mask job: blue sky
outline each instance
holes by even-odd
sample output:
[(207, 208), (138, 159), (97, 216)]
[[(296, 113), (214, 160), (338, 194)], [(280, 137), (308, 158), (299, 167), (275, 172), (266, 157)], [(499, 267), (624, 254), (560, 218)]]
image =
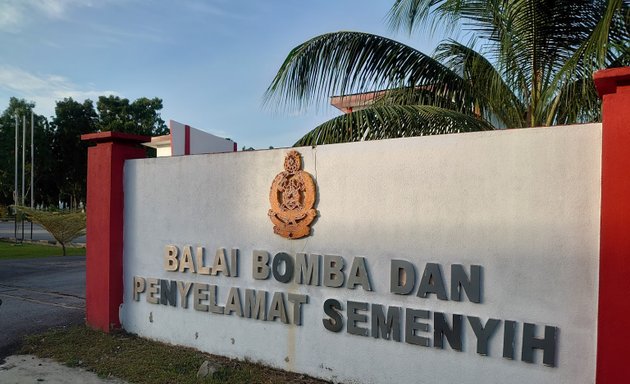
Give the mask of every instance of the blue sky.
[(332, 107), (313, 107), (305, 111), (274, 111), (262, 106), (263, 94), (286, 56), (293, 47), (318, 34), (342, 30), (356, 30), (393, 37), (428, 53), (432, 52), (439, 38), (419, 33), (409, 39), (403, 33), (393, 34), (383, 20), (394, 0), (320, 0), (314, 1), (274, 0), (0, 0), (0, 111), (5, 109), (11, 95), (36, 102), (36, 112), (48, 117), (54, 114), (55, 101), (68, 96), (78, 100), (112, 94), (131, 99), (145, 96), (163, 98), (162, 119), (173, 119), (236, 141), (241, 146), (260, 148), (289, 146), (316, 125), (340, 113)]

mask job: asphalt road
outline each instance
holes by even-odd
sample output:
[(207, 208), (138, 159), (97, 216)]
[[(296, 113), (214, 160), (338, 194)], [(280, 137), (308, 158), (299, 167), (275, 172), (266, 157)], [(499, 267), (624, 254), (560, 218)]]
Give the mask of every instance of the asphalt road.
[(85, 257), (73, 256), (19, 260), (0, 260), (0, 336), (0, 363), (18, 347), (21, 339), (25, 335), (40, 332), (54, 327), (84, 323), (85, 309)]
[[(0, 221), (0, 238), (15, 239), (15, 223), (12, 221)], [(41, 240), (54, 241), (54, 238), (44, 229), (37, 224), (33, 224), (32, 240), (37, 241)], [(24, 222), (24, 240), (31, 240), (31, 222)], [(73, 240), (73, 243), (86, 243), (85, 236), (81, 236)], [(22, 228), (21, 223), (18, 223), (18, 232), (17, 237), (22, 239)]]

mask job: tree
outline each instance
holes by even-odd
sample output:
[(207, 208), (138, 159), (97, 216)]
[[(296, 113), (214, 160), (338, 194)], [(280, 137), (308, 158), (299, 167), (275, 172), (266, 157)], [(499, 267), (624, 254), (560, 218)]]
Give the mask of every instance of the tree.
[(431, 19), (436, 24), (460, 26), (474, 38), (468, 45), (452, 40), (443, 40), (432, 57), (388, 38), (361, 32), (338, 32), (318, 36), (294, 48), (286, 58), (266, 93), (267, 102), (300, 108), (334, 94), (345, 95), (383, 90), (372, 105), (321, 124), (299, 140), (295, 145), (306, 145), (502, 128), (532, 127), (595, 121), (600, 118), (599, 101), (591, 78), (593, 70), (630, 64), (630, 0), (557, 0), (503, 0), (489, 1), (471, 0), (396, 0), (388, 16), (393, 29), (414, 33)]
[[(97, 104), (98, 114), (92, 101), (88, 99), (81, 102), (68, 98), (57, 102), (54, 116), (49, 124), (44, 116), (34, 114), (34, 128), (35, 164), (34, 168), (36, 204), (55, 205), (61, 201), (74, 208), (86, 200), (87, 144), (81, 141), (80, 136), (87, 133), (102, 131), (113, 131), (146, 135), (160, 135), (168, 133), (168, 129), (161, 118), (159, 112), (162, 108), (162, 100), (158, 98), (140, 98), (132, 102), (115, 96), (101, 96)], [(15, 114), (20, 116), (19, 127), (21, 136), (22, 124), (21, 116), (27, 117), (26, 149), (27, 160), (25, 170), (26, 182), (26, 195), (30, 194), (30, 175), (31, 171), (30, 156), (30, 113), (36, 107), (34, 103), (12, 97), (7, 108), (0, 116), (0, 206), (7, 206), (13, 204), (15, 148)], [(21, 168), (21, 150), (20, 148), (18, 162)], [(20, 135), (19, 144), (21, 148), (22, 140)]]
[(69, 98), (56, 102), (55, 115), (51, 123), (54, 131), (52, 145), (54, 157), (54, 171), (56, 185), (59, 195), (59, 200), (70, 203), (70, 207), (76, 209), (80, 201), (85, 202), (87, 169), (87, 143), (81, 141), (80, 135), (96, 132), (98, 118), (92, 101), (88, 99), (81, 103)]
[(159, 111), (163, 108), (162, 100), (158, 98), (149, 99), (144, 97), (131, 102), (127, 99), (112, 95), (108, 96), (100, 96), (97, 103), (97, 108), (99, 115), (99, 131), (111, 131), (128, 133), (142, 135), (154, 136), (167, 134), (168, 130), (164, 122), (161, 118)]
[(34, 122), (35, 131), (34, 135), (35, 157), (34, 175), (35, 189), (35, 204), (41, 204), (45, 206), (56, 205), (58, 201), (58, 184), (55, 163), (55, 152), (52, 145), (54, 138), (54, 133), (53, 129), (46, 118), (42, 115), (34, 115)]
[(66, 245), (70, 243), (73, 239), (84, 234), (86, 227), (86, 214), (78, 211), (62, 212), (51, 212), (32, 209), (27, 207), (17, 206), (17, 210), (22, 212), (32, 221), (39, 224), (47, 230), (60, 244), (63, 250), (63, 256), (66, 256)]
[[(13, 193), (14, 189), (15, 161), (15, 116), (19, 115), (19, 135), (18, 164), (20, 168), (19, 175), (19, 185), (21, 189), (21, 154), (23, 124), (22, 117), (26, 117), (27, 124), (26, 135), (26, 156), (25, 179), (26, 195), (30, 195), (30, 176), (32, 168), (30, 162), (30, 141), (31, 112), (36, 105), (23, 99), (11, 97), (8, 106), (0, 116), (0, 205), (8, 205), (14, 203)], [(47, 188), (50, 176), (50, 144), (52, 133), (45, 116), (34, 114), (35, 178), (36, 197), (38, 201), (47, 201), (50, 197)]]

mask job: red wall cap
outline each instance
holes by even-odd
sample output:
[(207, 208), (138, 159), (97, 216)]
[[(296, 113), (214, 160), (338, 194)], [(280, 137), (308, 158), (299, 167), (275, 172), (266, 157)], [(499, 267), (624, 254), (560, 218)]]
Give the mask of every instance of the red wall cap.
[(615, 93), (616, 91), (617, 85), (630, 85), (630, 67), (620, 67), (618, 68), (614, 68), (597, 71), (593, 75), (593, 77), (599, 96), (602, 97), (606, 94)]
[(81, 141), (87, 141), (96, 143), (109, 142), (117, 142), (138, 143), (150, 142), (152, 137), (148, 136), (131, 134), (118, 132), (107, 131), (105, 132), (100, 132), (81, 135)]

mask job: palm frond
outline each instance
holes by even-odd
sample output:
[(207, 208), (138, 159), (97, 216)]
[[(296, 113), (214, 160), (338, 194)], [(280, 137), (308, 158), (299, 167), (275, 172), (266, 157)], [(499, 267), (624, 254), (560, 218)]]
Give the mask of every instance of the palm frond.
[(546, 108), (540, 114), (546, 116), (545, 126), (571, 124), (578, 122), (593, 122), (601, 120), (601, 100), (597, 93), (592, 77), (588, 77), (580, 78), (573, 81), (564, 83), (552, 101), (546, 104)]
[(434, 0), (396, 0), (389, 12), (387, 16), (389, 25), (392, 30), (405, 30), (408, 34), (412, 34), (415, 29), (426, 22), (431, 10), (438, 2)]
[[(446, 41), (438, 47), (434, 58), (388, 38), (356, 32), (341, 32), (319, 36), (295, 48), (289, 55), (266, 93), (267, 102), (274, 101), (293, 109), (334, 94), (343, 96), (354, 93), (380, 91), (370, 108), (337, 118), (321, 125), (300, 140), (299, 145), (440, 133), (484, 127), (522, 127), (592, 121), (599, 118), (599, 102), (590, 76), (596, 68), (630, 65), (630, 0), (396, 0), (388, 15), (390, 27), (410, 33), (427, 24), (438, 23), (461, 27), (482, 43), (480, 51), (454, 41)], [(442, 113), (442, 121), (436, 114)]]
[(493, 130), (492, 126), (485, 120), (447, 109), (423, 105), (376, 105), (369, 108), (343, 115), (322, 124), (308, 133), (293, 145), (297, 146), (316, 145), (345, 142), (431, 135), (439, 134)]
[(372, 104), (377, 105), (425, 105), (448, 109), (473, 116), (475, 115), (473, 102), (472, 98), (468, 103), (463, 100), (458, 100), (443, 96), (440, 91), (440, 87), (426, 86), (428, 87), (412, 87), (398, 88), (385, 91), (376, 96)]
[(484, 56), (470, 47), (452, 40), (448, 40), (440, 44), (436, 50), (435, 58), (447, 66), (462, 77), (465, 83), (469, 84), (472, 103), (473, 113), (484, 117), (487, 121), (491, 121), (495, 125), (502, 127), (516, 128), (525, 126), (525, 113), (526, 109), (522, 102), (514, 93), (510, 87), (504, 80), (501, 74)]
[(582, 18), (584, 25), (582, 25), (583, 31), (579, 44), (569, 56), (557, 61), (559, 65), (542, 96), (544, 101), (538, 105), (539, 113), (546, 116), (546, 124), (566, 124), (574, 122), (588, 122), (600, 119), (600, 101), (596, 93), (591, 74), (598, 69), (616, 67), (630, 64), (630, 48), (628, 44), (630, 40), (630, 30), (627, 17), (630, 11), (630, 2), (618, 0), (593, 2), (591, 12)]
[(387, 16), (388, 24), (392, 30), (402, 30), (410, 34), (421, 29), (422, 26), (427, 26), (433, 29), (439, 26), (444, 27), (448, 30), (454, 30), (460, 20), (469, 20), (478, 16), (481, 10), (488, 10), (487, 1), (477, 0), (396, 0), (389, 12)]
[(439, 87), (442, 96), (457, 99), (461, 98), (465, 87), (459, 76), (434, 59), (415, 49), (391, 39), (371, 34), (358, 32), (338, 32), (318, 36), (294, 48), (289, 54), (265, 94), (265, 104), (274, 103), (290, 109), (299, 109), (310, 103), (327, 101), (328, 96), (335, 94), (342, 95), (403, 87), (423, 87), (430, 86)]

